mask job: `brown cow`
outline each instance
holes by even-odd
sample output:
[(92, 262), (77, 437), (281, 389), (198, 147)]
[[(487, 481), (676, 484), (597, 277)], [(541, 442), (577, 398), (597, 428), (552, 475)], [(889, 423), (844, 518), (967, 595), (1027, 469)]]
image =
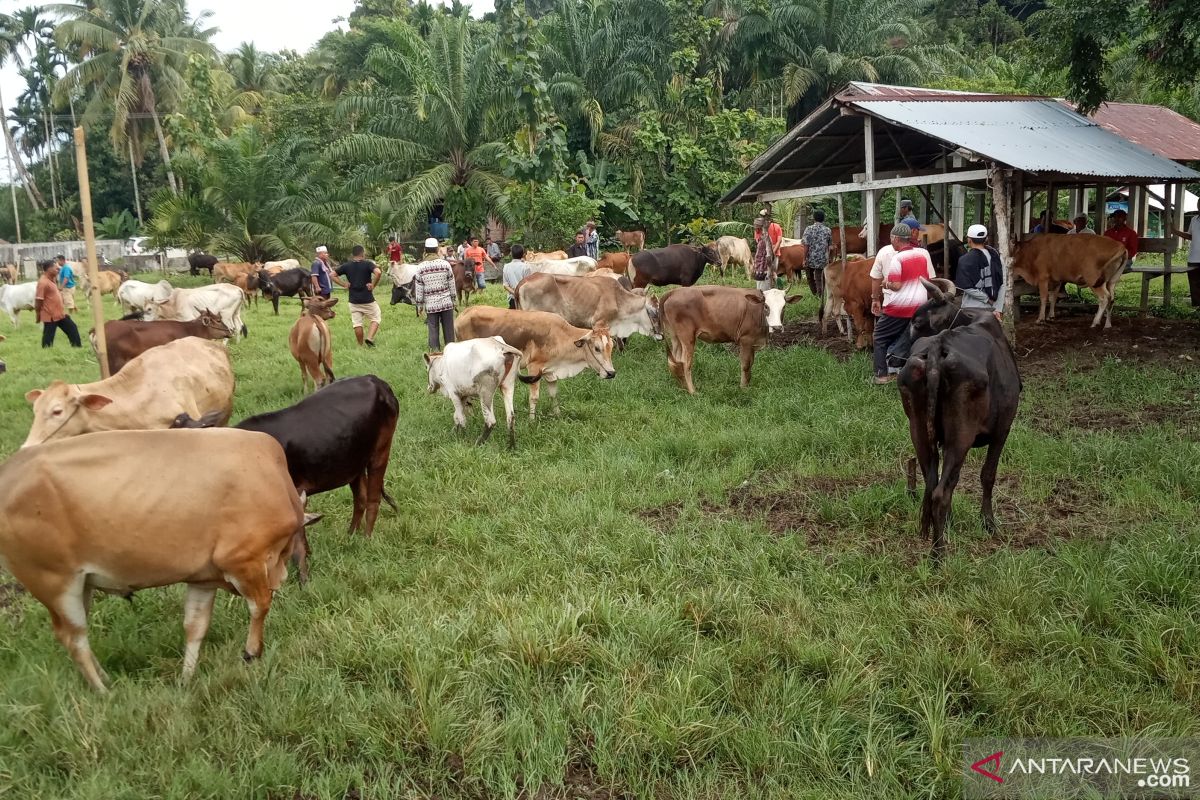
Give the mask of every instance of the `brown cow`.
[(248, 275), (257, 272), (257, 268), (254, 264), (242, 262), (218, 262), (213, 269), (213, 279), (214, 283), (228, 282), (235, 283), (238, 276)]
[(11, 285), (16, 283), (18, 275), (16, 267), (12, 265), (7, 265), (3, 266), (0, 266), (0, 278), (2, 278), (4, 283)]
[(873, 339), (874, 317), (871, 313), (871, 290), (870, 271), (875, 258), (848, 258), (846, 262), (832, 261), (826, 269), (826, 285), (827, 297), (824, 316), (822, 322), (822, 335), (826, 332), (828, 319), (835, 318), (841, 328), (841, 314), (849, 313), (857, 333), (856, 347), (860, 349), (871, 346)]
[(454, 277), (455, 288), (456, 306), (469, 304), (469, 299), (471, 294), (478, 291), (474, 278), (474, 273), (458, 260), (448, 260)]
[(611, 270), (618, 275), (629, 275), (631, 267), (631, 255), (625, 252), (604, 253), (597, 262), (596, 269), (602, 269), (606, 268)]
[[(336, 379), (332, 370), (332, 345), (329, 331), (324, 321), (335, 317), (332, 307), (337, 304), (338, 298), (328, 299), (314, 297), (302, 298), (303, 312), (289, 333), (289, 345), (292, 356), (301, 367), (301, 394), (306, 392), (308, 379), (312, 381), (315, 390)], [(320, 374), (323, 368), (325, 377)]]
[(733, 287), (706, 285), (677, 288), (667, 293), (660, 303), (663, 330), (668, 340), (668, 368), (688, 394), (696, 394), (691, 369), (697, 339), (712, 343), (735, 343), (741, 348), (741, 388), (749, 387), (755, 351), (765, 346), (769, 331), (781, 330), (784, 305), (800, 301), (800, 295), (788, 297), (779, 288), (762, 291)]
[(613, 340), (606, 327), (598, 327), (591, 330), (572, 326), (556, 314), (546, 312), (499, 309), (494, 307), (478, 305), (466, 310), (455, 323), (458, 341), (500, 335), (506, 343), (521, 350), (531, 378), (541, 378), (539, 382), (530, 384), (530, 419), (534, 418), (539, 395), (539, 383), (544, 383), (553, 404), (555, 414), (559, 413), (557, 382), (591, 368), (600, 378), (613, 379), (616, 373), (612, 363)]
[[(130, 361), (151, 348), (184, 338), (193, 336), (208, 339), (222, 339), (231, 337), (234, 333), (215, 312), (204, 310), (197, 319), (188, 322), (168, 321), (119, 320), (106, 322), (104, 327), (107, 345), (107, 353), (110, 375), (115, 375)], [(90, 335), (94, 350), (96, 346), (94, 329)]]
[(1014, 276), (1038, 287), (1040, 298), (1039, 322), (1045, 321), (1048, 301), (1050, 309), (1049, 318), (1054, 318), (1059, 286), (1068, 282), (1093, 289), (1098, 301), (1098, 308), (1091, 327), (1097, 327), (1104, 318), (1106, 328), (1110, 328), (1115, 286), (1122, 274), (1127, 257), (1124, 245), (1105, 236), (1081, 235), (1073, 236), (1046, 234), (1037, 236), (1019, 247), (1012, 268)]
[(645, 249), (645, 235), (644, 231), (635, 231), (625, 232), (618, 230), (614, 233), (616, 239), (627, 253), (631, 247), (636, 247), (639, 252)]
[(808, 251), (808, 245), (802, 242), (791, 246), (781, 247), (778, 263), (778, 273), (785, 276), (789, 284), (799, 281), (807, 259)]
[[(115, 299), (117, 291), (122, 283), (129, 278), (126, 272), (102, 271), (97, 273), (96, 287), (98, 286), (100, 295), (111, 294)], [(85, 291), (90, 292), (90, 285)], [(87, 281), (81, 279), (81, 283), (86, 283)]]

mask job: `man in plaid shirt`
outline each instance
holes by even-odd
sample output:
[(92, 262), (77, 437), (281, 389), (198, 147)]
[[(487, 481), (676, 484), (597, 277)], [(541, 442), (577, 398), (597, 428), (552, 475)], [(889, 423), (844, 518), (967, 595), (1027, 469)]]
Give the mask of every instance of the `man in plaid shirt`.
[(426, 314), (429, 352), (439, 352), (443, 349), (439, 341), (439, 325), (445, 345), (455, 341), (454, 326), (454, 300), (455, 284), (454, 275), (449, 263), (438, 255), (438, 241), (434, 238), (427, 238), (424, 247), (424, 257), (415, 279), (414, 299), (418, 312), (423, 308)]

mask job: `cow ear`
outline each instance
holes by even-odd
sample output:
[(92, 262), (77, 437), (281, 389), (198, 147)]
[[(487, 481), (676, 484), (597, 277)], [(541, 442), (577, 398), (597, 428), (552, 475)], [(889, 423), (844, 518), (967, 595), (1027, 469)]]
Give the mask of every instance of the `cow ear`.
[(31, 405), (35, 403), (43, 394), (43, 390), (36, 389), (30, 391), (26, 393), (25, 398)]
[(96, 394), (87, 394), (80, 397), (78, 401), (81, 405), (93, 411), (97, 411), (107, 406), (112, 403), (111, 399), (105, 396)]
[(306, 513), (304, 515), (304, 521), (303, 526), (307, 527), (323, 519), (323, 514)]
[(756, 292), (750, 292), (746, 294), (746, 299), (752, 303), (761, 304), (765, 303), (764, 297), (761, 292), (754, 291)]
[(428, 353), (424, 353), (423, 358), (427, 366), (431, 365), (433, 359), (432, 354)]
[(798, 294), (797, 295), (793, 295), (787, 298), (785, 302), (789, 304), (798, 302), (802, 300), (802, 296)]
[(326, 301), (326, 307), (331, 307), (337, 304), (340, 298), (333, 298)]
[(583, 348), (585, 345), (589, 336), (585, 336), (575, 341), (574, 345), (578, 348)]

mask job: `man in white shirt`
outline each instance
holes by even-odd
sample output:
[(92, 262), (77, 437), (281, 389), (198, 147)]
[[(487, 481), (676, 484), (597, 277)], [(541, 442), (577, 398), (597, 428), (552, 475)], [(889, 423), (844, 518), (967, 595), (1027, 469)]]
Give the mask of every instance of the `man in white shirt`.
[(1193, 308), (1200, 307), (1200, 213), (1195, 213), (1192, 218), (1187, 231), (1176, 229), (1174, 234), (1190, 242), (1187, 258), (1190, 298)]
[(1085, 215), (1079, 215), (1073, 219), (1073, 228), (1067, 232), (1069, 235), (1074, 234), (1095, 234), (1095, 231), (1088, 226), (1088, 217)]
[(524, 260), (525, 250), (524, 246), (520, 244), (513, 244), (510, 251), (512, 260), (502, 268), (502, 283), (509, 296), (509, 309), (516, 309), (515, 299), (516, 289), (523, 279), (531, 273), (531, 269)]

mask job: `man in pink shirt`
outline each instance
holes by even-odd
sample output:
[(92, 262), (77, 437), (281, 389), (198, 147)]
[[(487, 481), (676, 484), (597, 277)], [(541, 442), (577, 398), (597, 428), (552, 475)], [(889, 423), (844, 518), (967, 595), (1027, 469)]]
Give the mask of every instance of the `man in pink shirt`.
[(885, 384), (894, 381), (898, 370), (887, 366), (888, 352), (895, 346), (907, 352), (905, 344), (911, 319), (918, 308), (928, 300), (927, 292), (921, 282), (922, 278), (931, 279), (936, 276), (929, 254), (925, 249), (913, 246), (911, 239), (912, 230), (905, 223), (898, 223), (891, 231), (891, 244), (878, 252), (870, 274), (872, 281), (872, 312), (877, 318), (874, 331), (874, 384)]

